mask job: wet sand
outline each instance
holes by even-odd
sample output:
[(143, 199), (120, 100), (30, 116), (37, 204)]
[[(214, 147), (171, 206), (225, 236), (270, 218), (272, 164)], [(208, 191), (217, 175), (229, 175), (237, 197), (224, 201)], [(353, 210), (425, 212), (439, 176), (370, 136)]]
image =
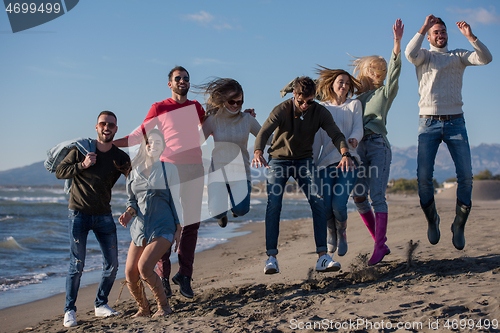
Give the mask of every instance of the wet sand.
[[(316, 257), (311, 219), (285, 221), (281, 222), (278, 259), (281, 273), (273, 275), (264, 275), (265, 250), (264, 223), (253, 223), (242, 226), (250, 233), (196, 255), (193, 280), (194, 298), (188, 299), (180, 295), (177, 286), (172, 286), (174, 294), (170, 302), (175, 313), (163, 318), (131, 318), (138, 308), (125, 287), (119, 301), (120, 281), (116, 281), (110, 296), (110, 305), (123, 314), (117, 317), (98, 318), (93, 315), (93, 302), (97, 285), (81, 288), (77, 304), (78, 327), (66, 328), (62, 325), (63, 317), (64, 294), (27, 304), (0, 310), (0, 332), (269, 332), (288, 332), (299, 330), (362, 332), (396, 331), (405, 327), (414, 332), (450, 331), (453, 326), (476, 332), (500, 331), (500, 292), (498, 288), (500, 280), (500, 244), (498, 240), (499, 200), (475, 201), (466, 228), (466, 248), (460, 252), (452, 246), (450, 226), (455, 213), (455, 198), (449, 194), (435, 197), (441, 220), (441, 241), (436, 245), (430, 245), (426, 235), (427, 225), (416, 196), (388, 196), (389, 208), (388, 245), (392, 252), (380, 263), (369, 268), (366, 264), (373, 250), (373, 241), (357, 212), (349, 214), (347, 235), (349, 244), (349, 251), (344, 257), (334, 256), (342, 265), (341, 272), (319, 273), (314, 270)], [(410, 242), (418, 244), (411, 255), (409, 249)], [(149, 294), (150, 303), (156, 308), (153, 297)]]

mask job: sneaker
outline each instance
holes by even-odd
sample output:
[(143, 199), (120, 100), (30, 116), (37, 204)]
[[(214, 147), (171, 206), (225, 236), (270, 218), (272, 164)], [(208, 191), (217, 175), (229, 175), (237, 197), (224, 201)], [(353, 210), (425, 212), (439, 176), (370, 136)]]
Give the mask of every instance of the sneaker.
[(327, 254), (325, 254), (318, 259), (316, 266), (316, 271), (327, 272), (339, 271), (341, 267), (340, 263), (339, 263), (335, 261)]
[(182, 274), (178, 272), (173, 278), (172, 276), (172, 280), (174, 284), (179, 285), (180, 289), (180, 293), (184, 296), (188, 298), (192, 298), (194, 297), (194, 293), (191, 287), (191, 277)]
[(232, 211), (232, 215), (235, 219), (236, 218), (239, 216), (233, 212)]
[(218, 223), (221, 228), (225, 228), (227, 225), (228, 219), (226, 215), (222, 217), (223, 218), (218, 219)]
[(270, 257), (266, 260), (264, 271), (265, 274), (274, 274), (279, 273), (279, 268), (278, 263), (276, 258), (272, 256), (268, 256)]
[(167, 298), (173, 297), (172, 296), (172, 291), (169, 282), (168, 278), (163, 277), (159, 278), (161, 279), (163, 285)]
[(98, 307), (95, 307), (95, 316), (100, 317), (106, 317), (120, 315), (120, 313), (116, 311), (111, 308), (106, 304), (105, 304)]
[(66, 327), (72, 327), (77, 326), (76, 314), (74, 310), (70, 310), (70, 311), (65, 312), (63, 325)]

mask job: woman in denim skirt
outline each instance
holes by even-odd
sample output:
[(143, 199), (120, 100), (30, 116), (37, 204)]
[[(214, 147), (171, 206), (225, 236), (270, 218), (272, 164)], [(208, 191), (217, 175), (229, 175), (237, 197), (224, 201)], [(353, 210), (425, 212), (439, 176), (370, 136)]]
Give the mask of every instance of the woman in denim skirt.
[(127, 286), (138, 304), (139, 310), (133, 317), (150, 316), (150, 307), (144, 291), (143, 280), (149, 286), (157, 302), (158, 308), (153, 317), (164, 316), (172, 312), (161, 280), (154, 269), (158, 261), (175, 242), (176, 250), (180, 240), (181, 228), (180, 219), (176, 212), (181, 212), (179, 196), (179, 178), (176, 167), (172, 163), (162, 162), (159, 158), (165, 148), (165, 140), (160, 130), (152, 129), (145, 137), (140, 147), (137, 155), (132, 162), (133, 169), (127, 180), (127, 191), (129, 197), (126, 210), (118, 220), (125, 228), (133, 218), (135, 218), (130, 226), (132, 240), (128, 252), (125, 273)]

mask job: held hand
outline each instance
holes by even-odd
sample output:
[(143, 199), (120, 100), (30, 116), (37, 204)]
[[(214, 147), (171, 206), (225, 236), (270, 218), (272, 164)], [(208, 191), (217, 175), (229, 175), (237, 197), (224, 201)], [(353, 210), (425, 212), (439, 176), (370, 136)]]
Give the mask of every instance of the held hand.
[(341, 171), (349, 171), (349, 169), (353, 169), (351, 170), (357, 169), (357, 168), (351, 158), (344, 156), (336, 168), (341, 168)]
[(357, 148), (358, 144), (358, 143), (357, 139), (353, 138), (349, 138), (351, 139), (348, 139), (348, 143), (355, 149)]
[(263, 167), (270, 168), (265, 160), (262, 155), (263, 155), (263, 152), (261, 150), (257, 150), (254, 152), (254, 156), (252, 160), (251, 165), (253, 167)]
[(474, 41), (476, 40), (476, 37), (472, 33), (470, 25), (464, 21), (459, 21), (461, 22), (456, 22), (456, 24), (459, 29), (463, 35), (469, 39), (469, 40)]
[(174, 233), (174, 238), (172, 243), (175, 244), (174, 248), (174, 252), (177, 252), (180, 241), (182, 228), (179, 223), (178, 225), (177, 223), (177, 228), (175, 234)]
[(89, 168), (89, 167), (94, 165), (96, 161), (97, 156), (96, 153), (88, 153), (85, 158), (83, 162), (82, 163), (82, 167), (85, 169)]
[(256, 117), (256, 113), (254, 109), (252, 108), (248, 109), (246, 109), (242, 112), (247, 113), (248, 113), (255, 118)]
[(119, 223), (126, 228), (132, 217), (129, 212), (124, 212), (119, 218)]

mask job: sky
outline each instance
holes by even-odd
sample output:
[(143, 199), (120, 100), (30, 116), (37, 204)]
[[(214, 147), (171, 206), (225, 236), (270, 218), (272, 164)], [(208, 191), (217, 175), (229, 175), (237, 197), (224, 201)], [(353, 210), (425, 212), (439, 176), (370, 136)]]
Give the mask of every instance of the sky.
[[(79, 137), (96, 137), (95, 127), (97, 115), (103, 110), (112, 110), (118, 117), (118, 138), (130, 133), (141, 124), (152, 104), (171, 97), (167, 75), (171, 68), (181, 65), (189, 70), (192, 84), (201, 84), (216, 76), (234, 78), (243, 86), (245, 97), (244, 108), (255, 108), (259, 123), (264, 123), (273, 107), (287, 99), (279, 97), (281, 88), (296, 76), (306, 75), (315, 78), (316, 65), (349, 70), (351, 56), (380, 55), (389, 60), (393, 47), (392, 26), (397, 18), (401, 18), (405, 26), (402, 42), (403, 53), (408, 42), (420, 29), (429, 13), (440, 17), (448, 24), (449, 48), (473, 48), (454, 23), (463, 19), (471, 24), (473, 33), (488, 47), (493, 56), (493, 63), (466, 69), (463, 85), (464, 110), (471, 145), (500, 143), (498, 105), (496, 97), (500, 72), (500, 2), (496, 0), (391, 1), (385, 0), (332, 1), (258, 0), (245, 1), (85, 0), (79, 2), (72, 10), (52, 21), (25, 31), (13, 33), (6, 12), (0, 13), (0, 81), (1, 145), (0, 171), (28, 165), (45, 159), (47, 150), (60, 142)], [(403, 57), (399, 91), (388, 116), (388, 137), (394, 148), (417, 145), (418, 119), (418, 87), (414, 66)], [(203, 102), (203, 96), (189, 92), (188, 98)], [(428, 48), (429, 44), (425, 39), (423, 47)]]

